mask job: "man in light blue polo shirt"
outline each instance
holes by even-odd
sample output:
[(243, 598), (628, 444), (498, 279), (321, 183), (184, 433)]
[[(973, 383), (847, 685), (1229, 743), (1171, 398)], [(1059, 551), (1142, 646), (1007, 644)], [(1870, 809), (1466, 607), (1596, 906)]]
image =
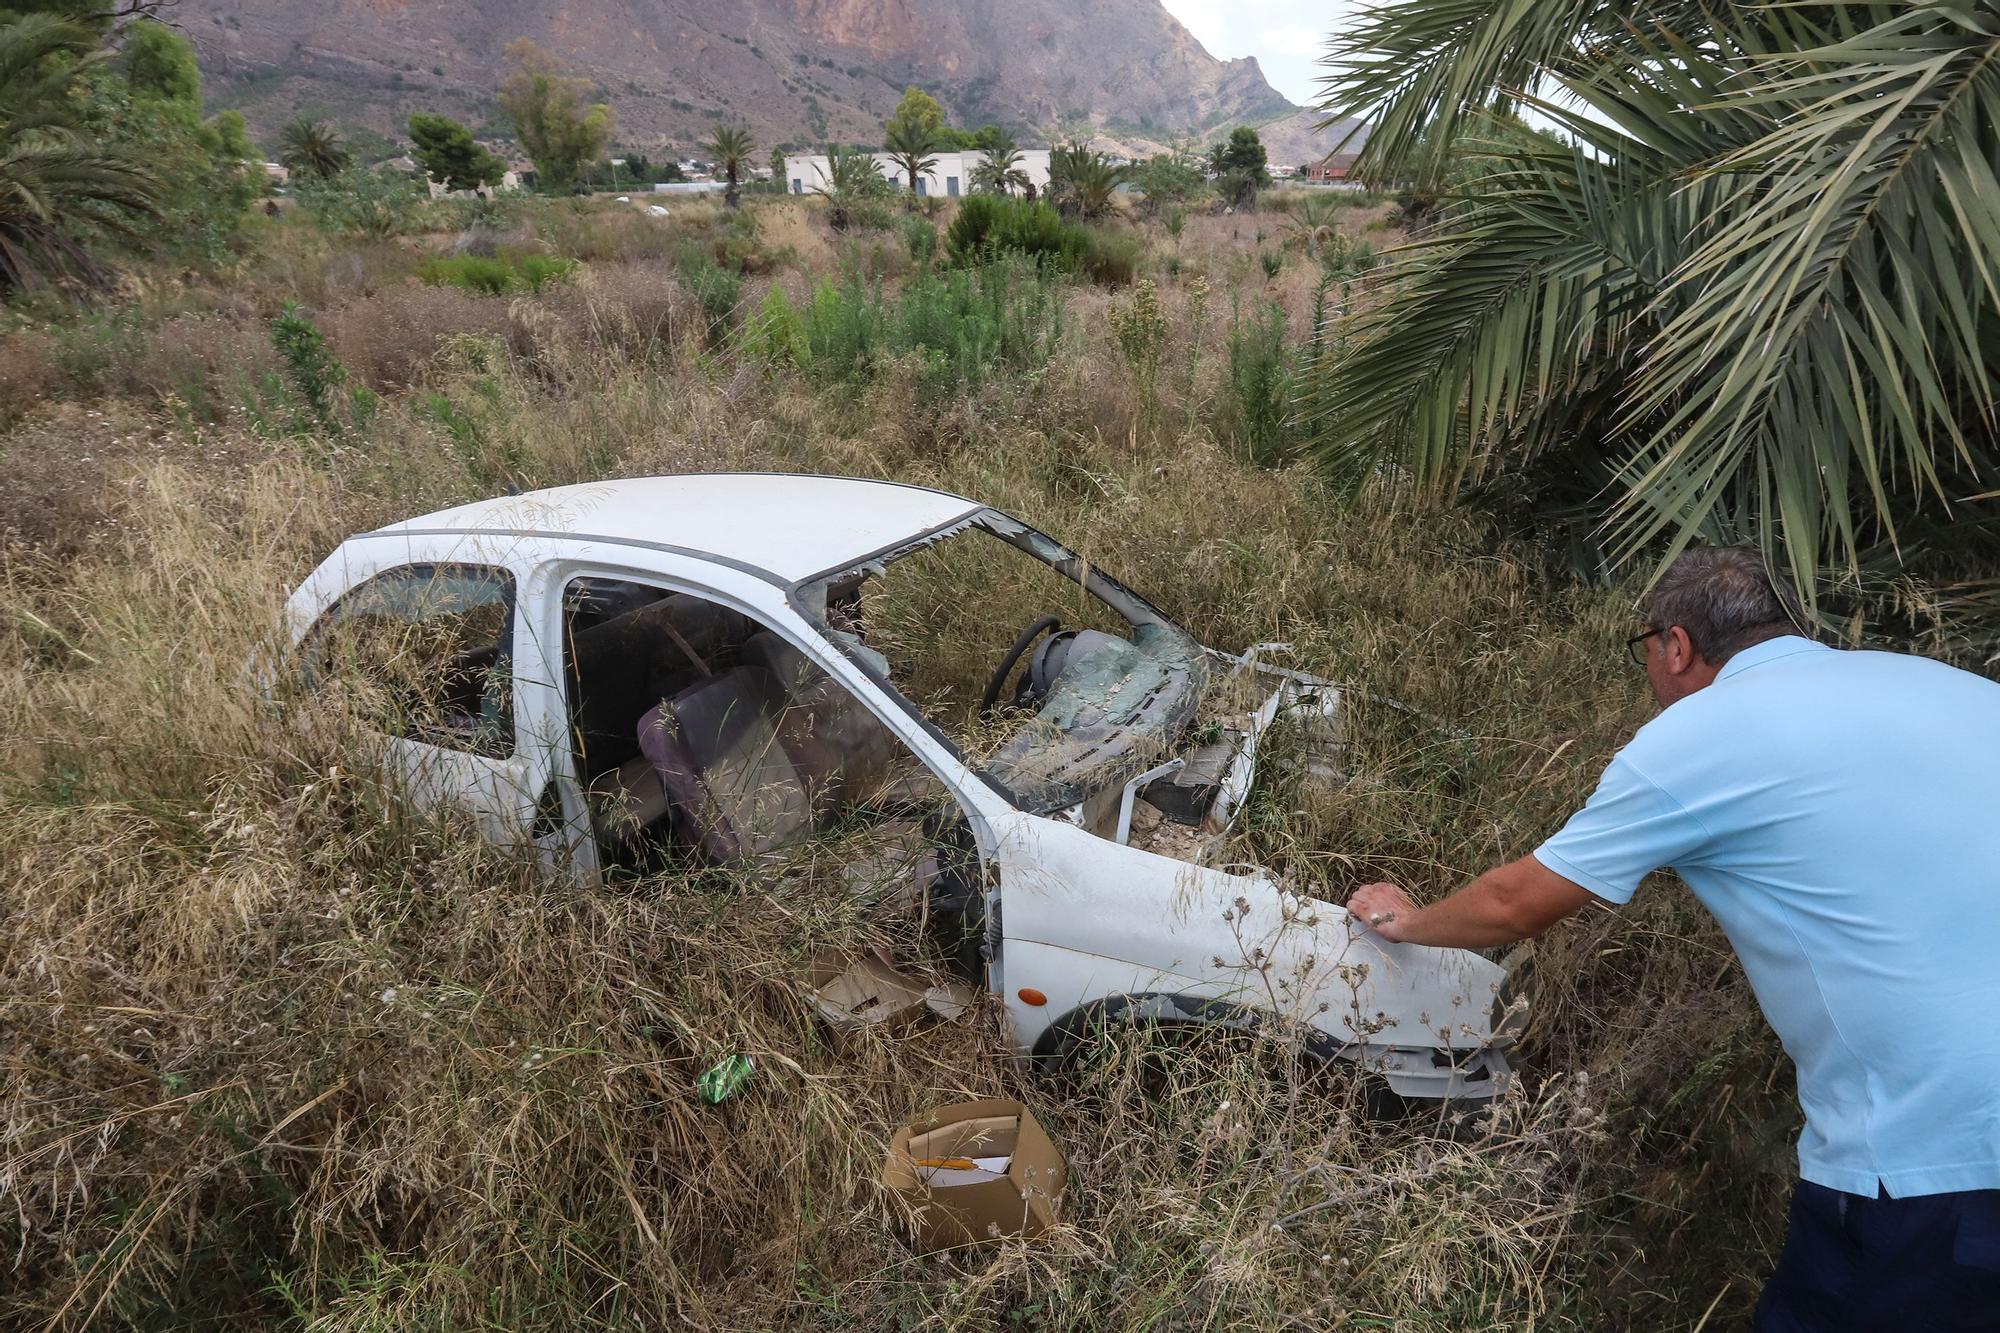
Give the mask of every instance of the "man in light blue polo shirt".
[(1348, 909), (1390, 940), (1478, 949), (1532, 936), (1593, 901), (1623, 905), (1652, 870), (1675, 868), (1727, 933), (1770, 1023), (1795, 1063), (1805, 1120), (1788, 1241), (1757, 1310), (1760, 1330), (2000, 1329), (2000, 684), (1919, 656), (1831, 649), (1798, 634), (1791, 591), (1773, 583), (1755, 551), (1712, 547), (1683, 554), (1646, 599), (1646, 631), (1631, 641), (1663, 710), (1613, 758), (1588, 804), (1532, 855), (1489, 872), (1445, 900), (1419, 909), (1395, 885), (1372, 884), (1354, 893)]

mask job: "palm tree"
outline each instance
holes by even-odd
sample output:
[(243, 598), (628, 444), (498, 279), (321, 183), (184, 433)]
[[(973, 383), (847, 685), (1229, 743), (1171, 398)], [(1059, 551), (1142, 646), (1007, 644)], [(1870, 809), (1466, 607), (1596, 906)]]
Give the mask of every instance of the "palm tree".
[(936, 163), (937, 138), (935, 132), (917, 121), (908, 119), (892, 119), (885, 127), (885, 150), (904, 173), (907, 180), (911, 207), (919, 195), (919, 178), (928, 172)]
[(1350, 480), (1394, 467), (1445, 493), (1507, 472), (1537, 488), (1544, 514), (1581, 511), (1610, 562), (1664, 562), (1692, 539), (1753, 540), (1809, 589), (1825, 565), (1851, 590), (1875, 574), (1923, 576), (1963, 609), (1984, 601), (2000, 632), (1999, 376), (1991, 349), (2000, 343), (2000, 26), (1993, 5), (1777, 5), (1657, 0), (1622, 6), (1473, 4), (1366, 9), (1330, 55), (1329, 111), (1367, 107), (1374, 127), (1359, 167), (1375, 184), (1421, 186), (1511, 104), (1535, 108), (1575, 141), (1511, 146), (1476, 179), (1449, 192), (1430, 230), (1403, 250), (1388, 297), (1349, 323), (1352, 350), (1314, 388), (1318, 458)]
[(1128, 168), (1112, 163), (1106, 155), (1075, 142), (1055, 148), (1051, 154), (1049, 192), (1058, 210), (1068, 217), (1087, 219), (1101, 218), (1110, 211), (1117, 188), (1127, 178)]
[(1317, 259), (1325, 242), (1337, 234), (1337, 219), (1340, 208), (1332, 197), (1324, 195), (1309, 195), (1299, 201), (1292, 213), (1284, 220), (1286, 228), (1301, 239), (1308, 256)]
[(352, 153), (333, 127), (322, 121), (300, 118), (287, 123), (281, 130), (279, 161), (291, 171), (328, 181), (351, 165)]
[(970, 183), (974, 189), (1009, 195), (1017, 188), (1025, 189), (1031, 181), (1020, 165), (1023, 155), (1012, 135), (1003, 131), (994, 135), (985, 150), (985, 156), (970, 174)]
[(30, 13), (0, 25), (0, 294), (37, 285), (57, 275), (94, 278), (100, 270), (78, 237), (89, 229), (137, 240), (137, 223), (158, 215), (160, 186), (156, 176), (138, 160), (100, 148), (80, 121), (72, 88), (79, 75), (104, 57), (91, 30), (45, 13)]
[(739, 177), (748, 168), (755, 151), (755, 142), (748, 127), (720, 127), (715, 132), (707, 147), (715, 167), (723, 173), (726, 179), (725, 202), (730, 209), (740, 208)]
[(822, 182), (812, 192), (828, 199), (828, 223), (835, 231), (845, 231), (856, 205), (887, 190), (887, 186), (869, 153), (830, 144), (825, 150), (827, 165), (818, 169)]

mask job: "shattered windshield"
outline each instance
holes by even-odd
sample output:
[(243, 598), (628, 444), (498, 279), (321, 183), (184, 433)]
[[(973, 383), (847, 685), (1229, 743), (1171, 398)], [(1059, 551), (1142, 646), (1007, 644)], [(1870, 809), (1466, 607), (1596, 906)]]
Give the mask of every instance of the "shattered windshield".
[(1049, 538), (1001, 514), (987, 510), (947, 531), (932, 534), (857, 568), (837, 572), (801, 590), (801, 609), (820, 618), (837, 645), (892, 684), (973, 763), (1033, 810), (1060, 809), (1144, 770), (1167, 752), (1195, 716), (1208, 675), (1205, 650), (1151, 606)]

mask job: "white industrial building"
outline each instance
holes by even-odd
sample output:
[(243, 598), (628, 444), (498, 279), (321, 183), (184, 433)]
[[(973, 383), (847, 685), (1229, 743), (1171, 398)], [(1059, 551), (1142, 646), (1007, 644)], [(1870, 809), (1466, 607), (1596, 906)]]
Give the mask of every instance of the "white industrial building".
[[(986, 155), (982, 150), (948, 151), (935, 152), (932, 167), (917, 178), (917, 194), (929, 197), (957, 197), (971, 192), (972, 173), (985, 161)], [(825, 154), (787, 154), (785, 190), (792, 194), (808, 194), (824, 187), (830, 174), (829, 159)], [(1046, 149), (1022, 150), (1016, 164), (1039, 194), (1049, 183), (1050, 152)], [(870, 153), (880, 175), (899, 188), (907, 189), (910, 184), (904, 171), (887, 152)]]

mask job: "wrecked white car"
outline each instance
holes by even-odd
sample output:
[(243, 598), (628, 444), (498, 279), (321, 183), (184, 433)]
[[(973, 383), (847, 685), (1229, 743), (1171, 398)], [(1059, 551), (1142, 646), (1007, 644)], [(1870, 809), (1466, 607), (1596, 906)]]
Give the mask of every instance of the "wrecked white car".
[[(382, 723), (391, 775), (415, 802), (468, 807), (489, 839), (527, 845), (586, 877), (677, 862), (738, 863), (771, 856), (835, 827), (895, 820), (912, 835), (911, 881), (942, 953), (998, 999), (1018, 1052), (1057, 1061), (1106, 1023), (1256, 1025), (1277, 1011), (1305, 1026), (1313, 1053), (1364, 1062), (1404, 1096), (1474, 1099), (1493, 1095), (1521, 1006), (1502, 1003), (1503, 968), (1475, 953), (1384, 943), (1335, 905), (1292, 894), (1265, 873), (1210, 864), (1252, 788), (1261, 738), (1281, 713), (1335, 740), (1341, 697), (1327, 682), (1204, 648), (1147, 602), (1056, 541), (972, 500), (906, 485), (785, 474), (656, 477), (567, 487), (462, 506), (350, 538), (296, 591), (288, 606), (293, 647), (310, 676), (361, 681), (392, 706)], [(1046, 613), (1017, 625), (997, 611), (1023, 598)]]

